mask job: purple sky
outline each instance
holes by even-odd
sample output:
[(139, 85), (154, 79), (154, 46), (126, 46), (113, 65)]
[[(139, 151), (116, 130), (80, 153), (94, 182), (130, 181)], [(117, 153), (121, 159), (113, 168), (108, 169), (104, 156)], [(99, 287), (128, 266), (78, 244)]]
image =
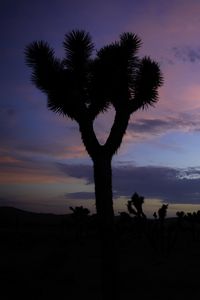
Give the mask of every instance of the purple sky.
[[(25, 46), (35, 40), (45, 40), (54, 48), (57, 56), (62, 57), (64, 53), (62, 43), (65, 33), (73, 29), (84, 29), (90, 32), (97, 49), (117, 39), (122, 32), (129, 31), (136, 33), (141, 37), (143, 44), (140, 51), (141, 56), (148, 55), (159, 63), (164, 76), (164, 85), (159, 91), (160, 99), (156, 106), (146, 111), (139, 111), (132, 116), (123, 144), (113, 161), (113, 183), (115, 212), (126, 210), (126, 201), (136, 191), (146, 198), (146, 209), (150, 214), (164, 202), (169, 203), (169, 212), (172, 216), (177, 209), (195, 210), (200, 208), (200, 59), (200, 2), (196, 0), (176, 0), (172, 1), (158, 0), (149, 0), (76, 1), (47, 0), (39, 1), (1, 1), (0, 12), (1, 31), (0, 114), (0, 205), (13, 206), (33, 211), (67, 213), (69, 206), (83, 205), (94, 211), (95, 205), (94, 200), (91, 162), (81, 142), (79, 132), (76, 124), (47, 110), (46, 105), (46, 96), (34, 87), (30, 80), (30, 69), (25, 65), (24, 52)], [(95, 130), (101, 142), (105, 141), (115, 112), (111, 109), (106, 115), (98, 117), (95, 123)]]

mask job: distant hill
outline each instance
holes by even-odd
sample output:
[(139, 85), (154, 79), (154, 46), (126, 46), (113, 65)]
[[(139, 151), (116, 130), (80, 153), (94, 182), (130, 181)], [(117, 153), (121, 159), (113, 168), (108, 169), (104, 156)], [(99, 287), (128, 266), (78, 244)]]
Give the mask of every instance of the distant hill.
[(21, 225), (59, 225), (62, 221), (70, 218), (70, 215), (58, 215), (52, 214), (38, 213), (30, 212), (16, 208), (12, 207), (0, 207), (0, 225), (8, 225), (12, 226)]

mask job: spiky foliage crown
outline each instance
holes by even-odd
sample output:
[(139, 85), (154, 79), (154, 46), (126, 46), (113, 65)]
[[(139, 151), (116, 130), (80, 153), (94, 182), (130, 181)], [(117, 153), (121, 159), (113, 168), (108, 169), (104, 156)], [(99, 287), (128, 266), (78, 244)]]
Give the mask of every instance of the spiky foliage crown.
[(27, 46), (25, 50), (26, 62), (32, 69), (32, 80), (37, 87), (48, 95), (48, 108), (56, 112), (67, 116), (78, 121), (84, 115), (93, 119), (101, 112), (104, 112), (112, 104), (116, 110), (130, 109), (130, 113), (140, 108), (144, 108), (155, 103), (158, 99), (158, 88), (163, 81), (159, 65), (148, 57), (141, 59), (138, 58), (137, 53), (141, 45), (141, 41), (139, 37), (132, 33), (124, 33), (120, 35), (119, 41), (110, 44), (102, 48), (97, 52), (95, 57), (92, 56), (94, 47), (90, 34), (81, 30), (74, 30), (65, 35), (63, 44), (65, 51), (65, 56), (62, 60), (55, 58), (54, 51), (45, 41), (36, 41)]

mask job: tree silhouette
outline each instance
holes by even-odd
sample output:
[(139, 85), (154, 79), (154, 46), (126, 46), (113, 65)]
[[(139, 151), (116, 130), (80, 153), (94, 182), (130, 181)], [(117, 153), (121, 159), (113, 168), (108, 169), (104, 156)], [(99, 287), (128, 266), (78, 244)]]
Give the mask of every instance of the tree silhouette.
[[(63, 46), (65, 51), (65, 58), (59, 59), (54, 56), (54, 51), (45, 41), (36, 41), (27, 46), (25, 50), (26, 61), (28, 66), (32, 68), (32, 80), (35, 85), (48, 96), (48, 108), (55, 112), (68, 117), (78, 123), (83, 143), (87, 151), (93, 162), (96, 204), (96, 209), (105, 234), (109, 235), (112, 230), (114, 213), (113, 209), (112, 188), (112, 175), (111, 164), (112, 158), (119, 148), (127, 128), (130, 116), (139, 109), (144, 109), (155, 104), (158, 99), (158, 88), (163, 82), (162, 76), (158, 64), (147, 57), (140, 59), (137, 55), (139, 49), (141, 45), (141, 41), (139, 37), (132, 33), (124, 33), (120, 35), (119, 41), (107, 45), (96, 52), (96, 56), (92, 55), (94, 47), (90, 34), (82, 30), (73, 30), (65, 35)], [(107, 111), (112, 105), (115, 110), (115, 118), (109, 135), (104, 145), (100, 144), (93, 130), (93, 123), (98, 114)]]
[(72, 215), (73, 220), (74, 220), (77, 231), (77, 236), (78, 240), (82, 240), (81, 239), (86, 231), (87, 227), (88, 215), (89, 217), (90, 211), (86, 208), (85, 208), (82, 206), (76, 206), (75, 208), (70, 206), (70, 210), (73, 212)]
[(146, 218), (146, 216), (143, 211), (143, 207), (142, 207), (144, 203), (144, 197), (142, 196), (140, 196), (136, 193), (134, 193), (131, 198), (132, 199), (128, 201), (127, 206), (129, 213), (134, 215), (138, 217), (139, 218)]
[[(48, 108), (53, 111), (62, 115), (67, 116), (78, 123), (83, 143), (94, 164), (94, 175), (95, 185), (96, 207), (98, 215), (105, 221), (109, 223), (113, 221), (112, 184), (111, 161), (113, 156), (117, 151), (121, 144), (122, 140), (127, 128), (130, 115), (139, 109), (144, 109), (154, 104), (158, 99), (157, 89), (162, 83), (162, 78), (158, 64), (147, 57), (140, 59), (136, 55), (141, 45), (141, 41), (138, 36), (132, 33), (123, 33), (118, 42), (112, 43), (102, 48), (96, 53), (96, 57), (92, 57), (92, 53), (94, 48), (90, 35), (84, 31), (74, 30), (66, 34), (63, 45), (65, 50), (65, 56), (62, 60), (55, 58), (53, 49), (44, 41), (36, 41), (27, 46), (25, 50), (26, 60), (27, 64), (32, 68), (32, 80), (38, 88), (48, 95)], [(114, 123), (112, 127), (108, 138), (104, 145), (101, 145), (96, 138), (93, 128), (93, 122), (98, 114), (107, 110), (112, 105), (116, 111)]]
[(167, 214), (168, 204), (163, 204), (161, 208), (159, 208), (158, 213), (159, 218), (161, 222), (164, 222), (164, 218), (165, 219)]

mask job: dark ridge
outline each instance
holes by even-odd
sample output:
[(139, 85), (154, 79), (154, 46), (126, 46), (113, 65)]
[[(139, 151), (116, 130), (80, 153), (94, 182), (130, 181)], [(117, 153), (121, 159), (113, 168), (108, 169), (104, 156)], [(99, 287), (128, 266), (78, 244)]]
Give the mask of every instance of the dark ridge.
[(5, 225), (16, 226), (21, 225), (19, 226), (32, 225), (58, 225), (64, 220), (69, 219), (70, 215), (58, 215), (50, 213), (41, 213), (31, 212), (12, 207), (0, 207), (0, 225)]

